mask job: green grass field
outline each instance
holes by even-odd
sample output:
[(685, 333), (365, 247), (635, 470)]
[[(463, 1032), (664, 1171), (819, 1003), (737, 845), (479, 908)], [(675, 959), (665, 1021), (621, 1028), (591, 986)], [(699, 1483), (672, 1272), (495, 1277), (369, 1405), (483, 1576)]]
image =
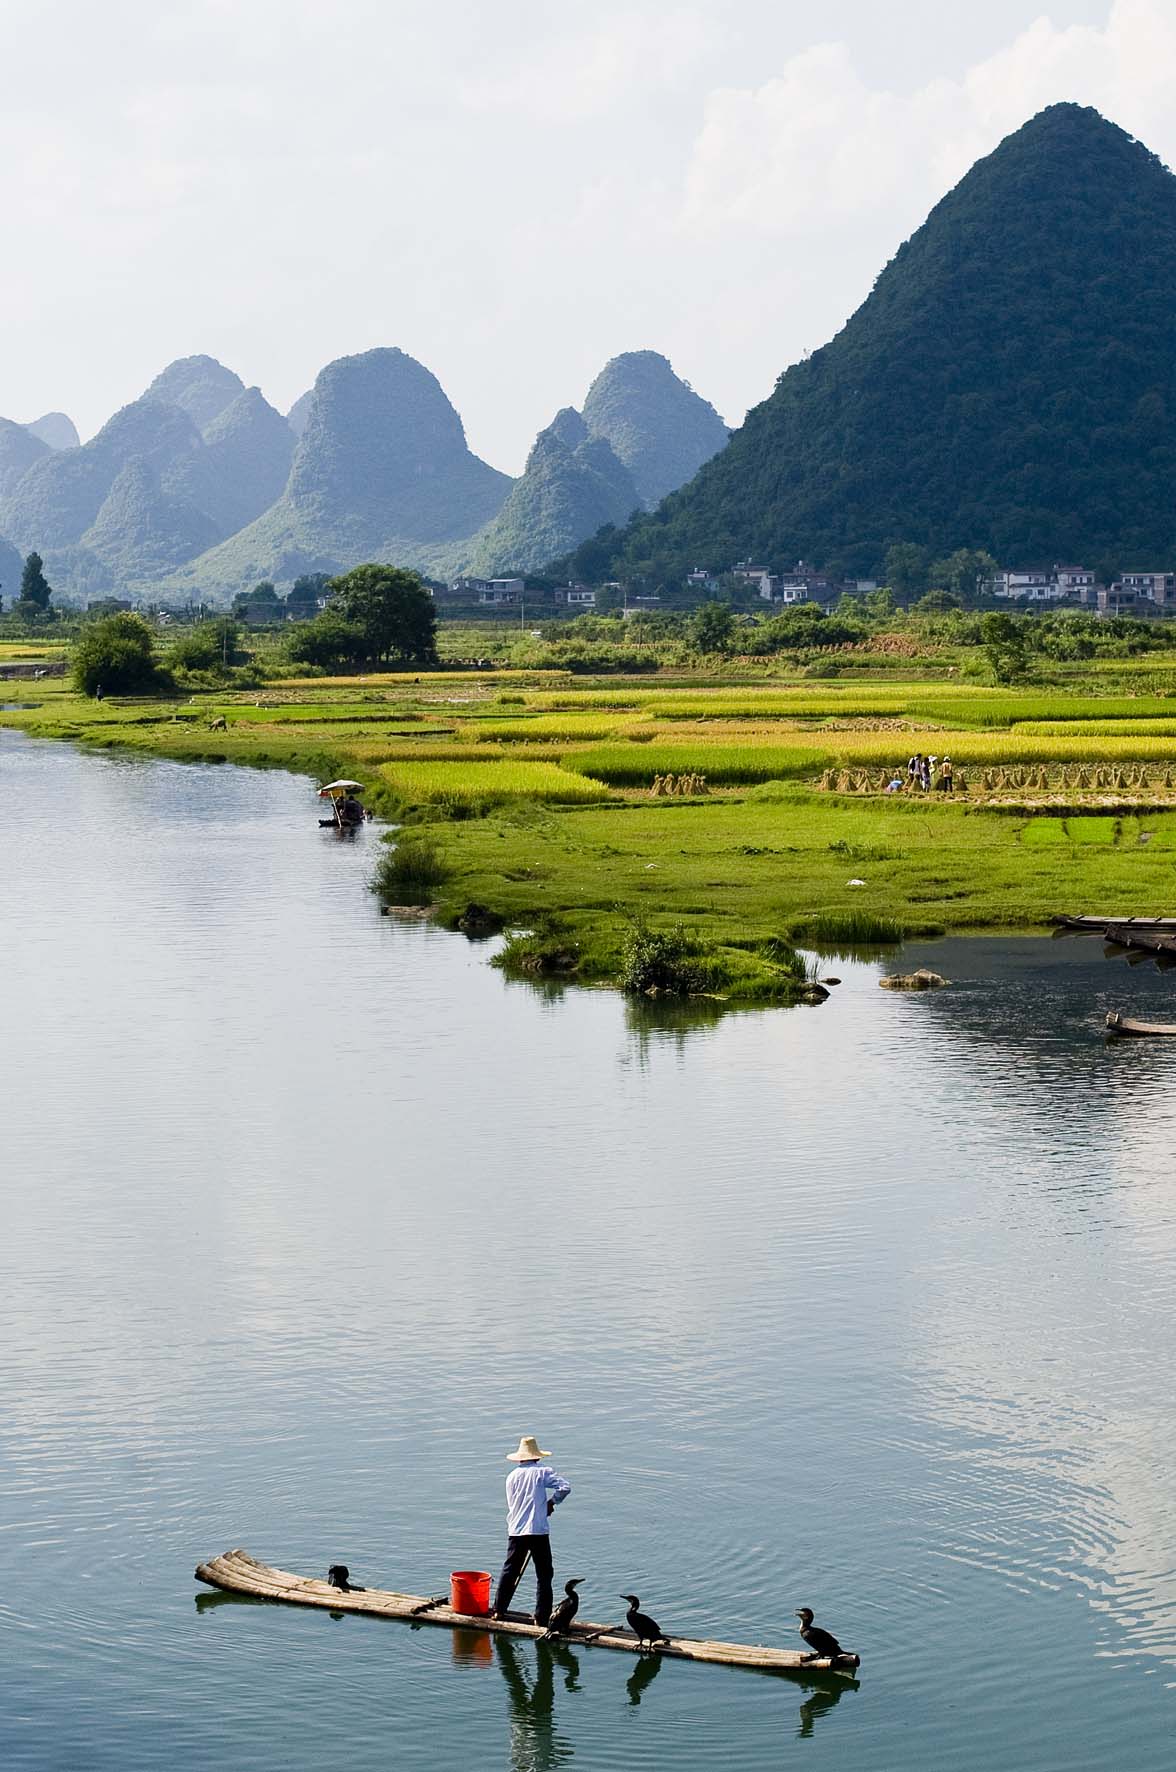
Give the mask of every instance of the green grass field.
[[(880, 684), (732, 683), (730, 678), (577, 680), (552, 672), (387, 673), (356, 678), (290, 678), (237, 694), (217, 692), (167, 700), (83, 700), (62, 679), (14, 680), (0, 723), (42, 736), (181, 758), (287, 768), (315, 778), (356, 775), (375, 810), (410, 823), (445, 858), (440, 914), (453, 920), (470, 901), (586, 953), (615, 955), (635, 916), (654, 929), (682, 925), (728, 955), (723, 974), (749, 999), (771, 988), (775, 953), (796, 929), (1040, 927), (1059, 912), (1176, 913), (1176, 696), (1121, 693), (1129, 663), (1116, 674), (1091, 668), (1065, 688), (1013, 691), (925, 676)], [(884, 797), (878, 787), (915, 749), (953, 756), (964, 795)], [(651, 797), (655, 777), (706, 778), (683, 794)], [(308, 790), (308, 832), (316, 808)]]

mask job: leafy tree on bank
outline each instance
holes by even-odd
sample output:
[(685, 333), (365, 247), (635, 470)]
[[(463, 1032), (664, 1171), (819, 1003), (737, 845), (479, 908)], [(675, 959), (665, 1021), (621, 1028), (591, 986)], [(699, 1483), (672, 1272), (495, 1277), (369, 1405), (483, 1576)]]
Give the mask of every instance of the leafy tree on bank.
[(729, 605), (716, 602), (702, 603), (690, 618), (689, 629), (690, 638), (697, 651), (704, 653), (719, 653), (728, 649), (736, 624), (736, 618)]
[(990, 611), (981, 616), (980, 627), (981, 643), (996, 681), (1002, 684), (1012, 683), (1024, 674), (1027, 660), (1026, 636), (1022, 624), (1012, 616), (1002, 611)]
[(51, 614), (50, 604), (52, 589), (44, 575), (42, 556), (33, 550), (26, 558), (23, 569), (18, 604), (23, 606), (20, 612), (31, 616)]
[(291, 662), (325, 669), (344, 668), (357, 664), (364, 656), (365, 639), (357, 625), (345, 621), (337, 611), (329, 607), (310, 621), (291, 628), (286, 646), (286, 653)]
[(436, 611), (433, 599), (417, 573), (381, 564), (366, 564), (355, 568), (332, 581), (332, 608), (360, 634), (365, 662), (383, 662), (394, 658), (426, 663), (436, 662)]
[(142, 616), (128, 612), (121, 612), (95, 622), (84, 631), (74, 646), (71, 661), (73, 681), (78, 689), (87, 696), (114, 694), (159, 693), (173, 687), (168, 673), (162, 669), (155, 654), (153, 630)]

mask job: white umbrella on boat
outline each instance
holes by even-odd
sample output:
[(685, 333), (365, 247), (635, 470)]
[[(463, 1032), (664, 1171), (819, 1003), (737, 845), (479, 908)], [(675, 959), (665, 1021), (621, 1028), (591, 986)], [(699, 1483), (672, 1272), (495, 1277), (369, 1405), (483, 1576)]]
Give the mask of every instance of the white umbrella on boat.
[(318, 797), (329, 797), (334, 798), (336, 795), (363, 791), (363, 784), (353, 780), (341, 779), (327, 784), (318, 790)]

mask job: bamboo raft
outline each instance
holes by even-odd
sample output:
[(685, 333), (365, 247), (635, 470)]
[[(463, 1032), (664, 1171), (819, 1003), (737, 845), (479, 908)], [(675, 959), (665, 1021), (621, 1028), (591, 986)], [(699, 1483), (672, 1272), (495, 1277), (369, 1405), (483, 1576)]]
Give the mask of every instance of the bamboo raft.
[[(512, 1613), (502, 1620), (454, 1612), (446, 1601), (374, 1588), (337, 1589), (324, 1580), (301, 1576), (263, 1564), (241, 1549), (234, 1549), (196, 1567), (196, 1579), (225, 1592), (247, 1595), (276, 1602), (315, 1607), (335, 1613), (354, 1613), (425, 1624), (534, 1638), (543, 1637), (546, 1629)], [(806, 1652), (693, 1638), (670, 1638), (654, 1652), (667, 1657), (772, 1672), (820, 1671), (851, 1674), (860, 1664), (860, 1656), (846, 1652), (835, 1661), (829, 1658), (810, 1659)], [(637, 1637), (620, 1626), (578, 1621), (562, 1640), (575, 1646), (592, 1645), (633, 1654), (642, 1653)]]
[(1161, 1036), (1176, 1037), (1176, 1023), (1153, 1023), (1126, 1017), (1116, 1011), (1108, 1011), (1106, 1017), (1107, 1033), (1117, 1036)]

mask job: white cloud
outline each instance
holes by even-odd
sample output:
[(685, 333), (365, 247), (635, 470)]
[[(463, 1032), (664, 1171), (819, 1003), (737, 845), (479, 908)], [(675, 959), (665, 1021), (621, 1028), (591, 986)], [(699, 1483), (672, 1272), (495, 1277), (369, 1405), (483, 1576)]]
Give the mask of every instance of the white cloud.
[(681, 219), (686, 230), (703, 235), (746, 228), (777, 235), (842, 228), (858, 217), (892, 216), (907, 232), (976, 159), (1045, 105), (1064, 99), (1093, 105), (1159, 150), (1176, 147), (1176, 117), (1171, 104), (1171, 72), (1176, 63), (1176, 18), (1163, 0), (1116, 0), (1103, 30), (1084, 25), (1060, 27), (1042, 16), (1008, 45), (955, 79), (938, 78), (911, 92), (871, 89), (857, 71), (848, 45), (840, 42), (820, 44), (797, 55), (780, 72), (759, 86), (712, 91), (685, 177)]
[[(781, 368), (824, 341), (863, 297), (880, 265), (971, 162), (1043, 104), (1065, 97), (1093, 103), (1165, 155), (1176, 159), (1176, 111), (1168, 103), (1176, 40), (1176, 4), (1162, 0), (1053, 0), (1058, 17), (1033, 21), (1035, 0), (993, 0), (980, 27), (973, 11), (898, 0), (893, 27), (878, 28), (876, 0), (829, 0), (817, 20), (808, 0), (604, 0), (593, 8), (526, 0), (120, 0), (56, 0), (52, 6), (0, 0), (0, 51), (9, 77), (0, 118), (0, 215), (4, 216), (0, 314), (9, 348), (0, 367), (0, 413), (22, 416), (60, 405), (91, 432), (174, 356), (208, 349), (285, 406), (332, 356), (395, 343), (431, 366), (461, 410), (473, 445), (502, 467), (519, 467), (534, 434), (617, 350), (659, 348), (731, 420), (768, 393)], [(1024, 27), (999, 49), (992, 8)]]

